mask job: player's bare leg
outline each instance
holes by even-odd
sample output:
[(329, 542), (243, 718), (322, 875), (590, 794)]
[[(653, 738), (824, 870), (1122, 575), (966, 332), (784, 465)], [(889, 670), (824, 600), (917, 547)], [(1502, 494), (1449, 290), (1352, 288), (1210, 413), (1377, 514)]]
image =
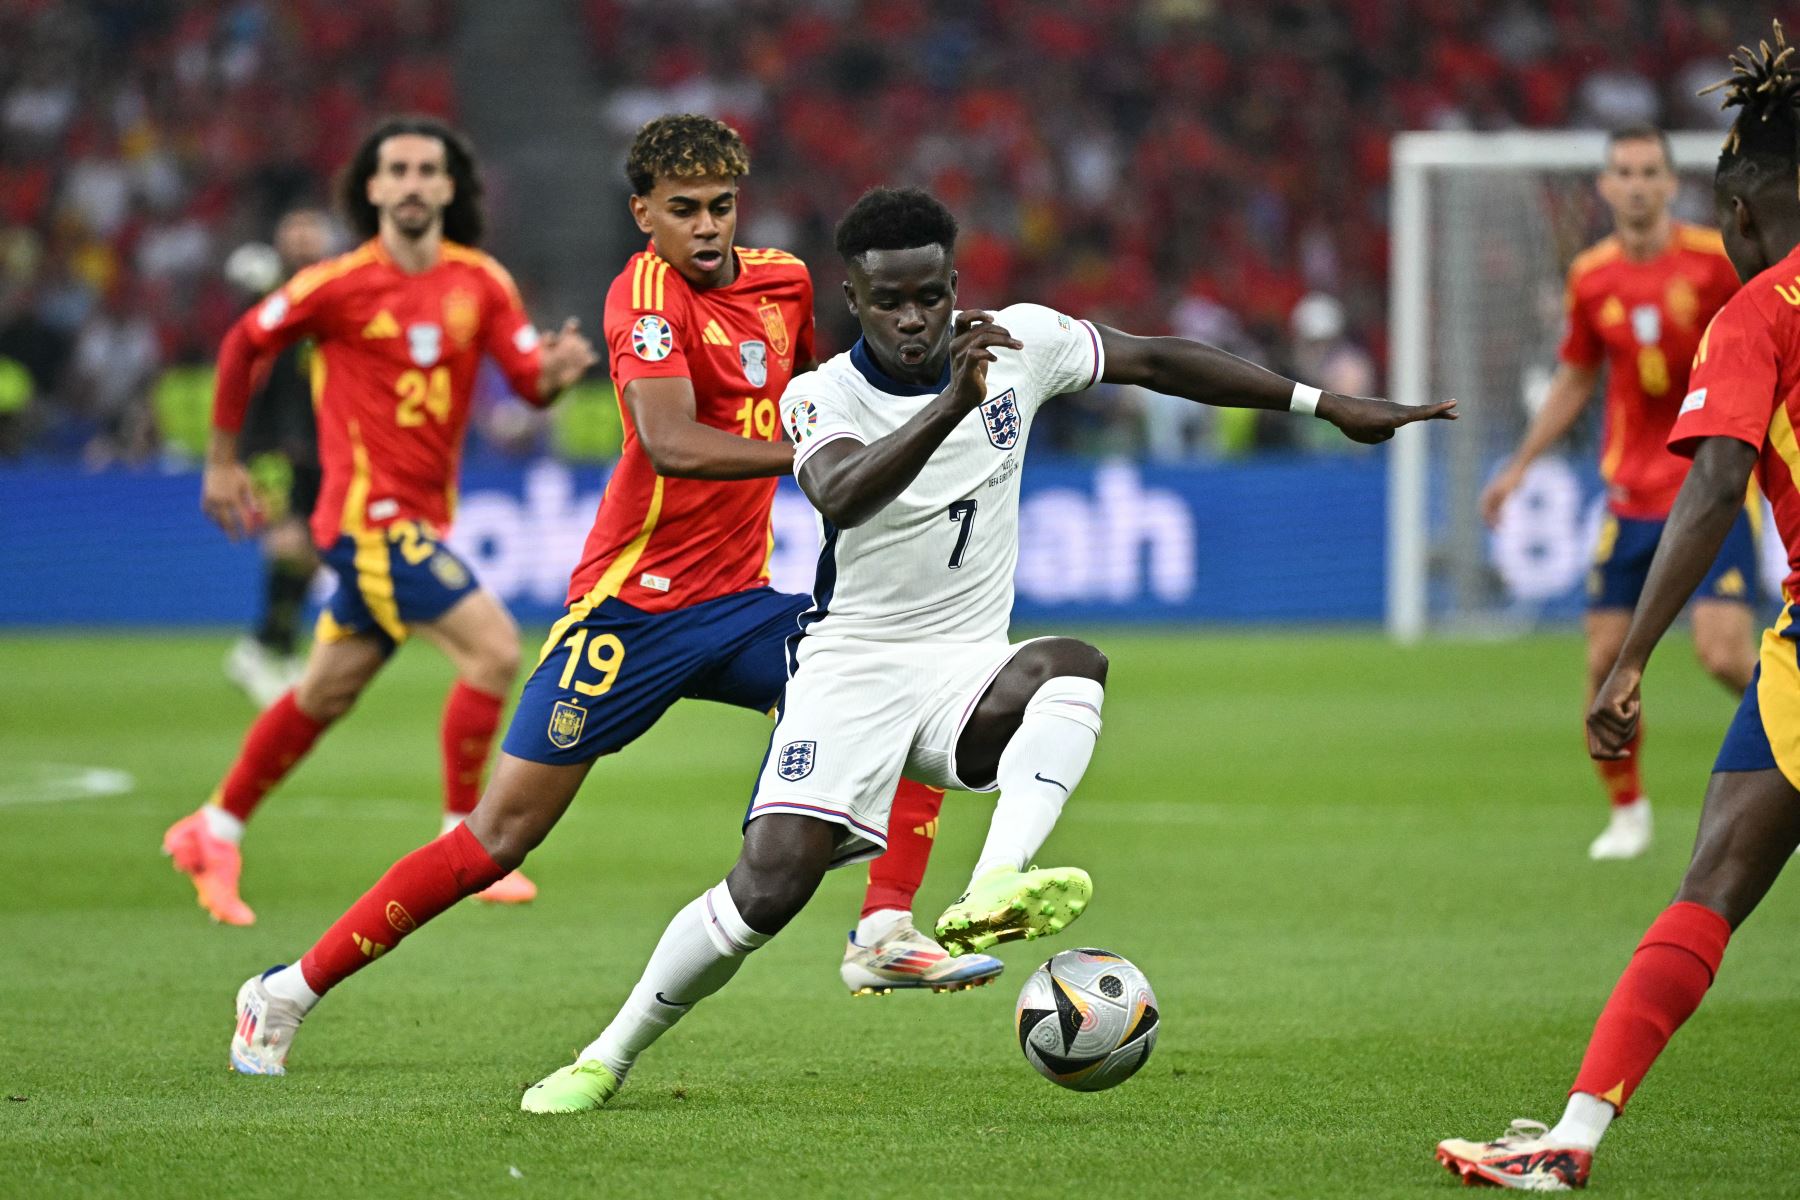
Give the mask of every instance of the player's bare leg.
[(238, 1026), (231, 1047), (232, 1067), (246, 1074), (282, 1074), (297, 1025), (327, 991), (394, 948), (401, 940), (463, 898), (477, 894), (520, 865), (561, 818), (593, 764), (546, 765), (502, 754), (480, 803), (466, 821), (398, 861), (330, 927), (296, 965), (276, 967), (246, 982), (238, 997)]
[(255, 913), (239, 897), (240, 849), (245, 824), (265, 795), (297, 765), (327, 726), (346, 713), (387, 659), (388, 645), (374, 636), (356, 635), (315, 642), (300, 681), (255, 719), (227, 776), (206, 804), (167, 829), (161, 845), (177, 870), (192, 878), (200, 905), (218, 922), (235, 925), (252, 925)]
[(1026, 869), (1057, 821), (1063, 805), (1086, 771), (1100, 731), (1107, 660), (1095, 647), (1067, 637), (1033, 641), (1019, 650), (988, 686), (955, 747), (957, 772), (966, 782), (997, 781), (1001, 793), (967, 892), (937, 920), (937, 938), (954, 953), (985, 949), (997, 942), (1058, 932), (1083, 912), (1093, 891), (1088, 875), (1077, 868)]
[[(475, 808), (480, 792), (480, 782), (508, 694), (519, 667), (520, 647), (518, 628), (505, 607), (485, 589), (465, 595), (439, 619), (416, 627), (418, 634), (441, 650), (456, 668), (457, 678), (447, 697), (441, 724), (441, 743), (444, 777), (444, 832), (460, 822)], [(480, 899), (501, 903), (524, 903), (536, 898), (537, 886), (515, 869), (481, 894)]]
[[(1653, 831), (1651, 806), (1642, 788), (1641, 762), (1642, 723), (1632, 744), (1630, 757), (1614, 761), (1595, 761), (1594, 765), (1610, 800), (1609, 823), (1589, 846), (1589, 857), (1598, 860), (1638, 858), (1650, 848)], [(1590, 609), (1583, 620), (1587, 644), (1587, 679), (1586, 700), (1589, 704), (1618, 656), (1631, 620), (1630, 609)]]
[(1693, 603), (1692, 624), (1696, 655), (1704, 670), (1735, 696), (1741, 697), (1750, 684), (1757, 661), (1757, 647), (1753, 612), (1749, 605), (1731, 600), (1702, 600)]
[(1779, 770), (1716, 773), (1712, 776), (1692, 859), (1673, 904), (1651, 925), (1601, 1013), (1571, 1091), (1563, 1119), (1553, 1128), (1515, 1121), (1515, 1133), (1486, 1144), (1451, 1138), (1437, 1147), (1438, 1161), (1468, 1181), (1521, 1189), (1550, 1190), (1584, 1186), (1596, 1146), (1677, 1029), (1697, 1008), (1711, 984), (1732, 932), (1754, 911), (1800, 843), (1800, 794)]
[(736, 973), (747, 955), (777, 934), (810, 900), (831, 863), (841, 826), (815, 818), (787, 813), (770, 813), (749, 821), (739, 859), (725, 879), (683, 908), (667, 927), (642, 975), (614, 1020), (576, 1059), (527, 1090), (520, 1104), (524, 1112), (567, 1113), (598, 1108), (616, 1094), (639, 1055), (706, 997), (721, 989)]

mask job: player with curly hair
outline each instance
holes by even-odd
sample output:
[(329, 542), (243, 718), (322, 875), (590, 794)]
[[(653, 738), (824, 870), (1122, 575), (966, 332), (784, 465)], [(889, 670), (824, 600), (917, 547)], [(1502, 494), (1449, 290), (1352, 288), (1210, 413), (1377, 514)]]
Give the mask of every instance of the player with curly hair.
[(1628, 754), (1640, 719), (1640, 681), (1652, 652), (1705, 576), (1738, 516), (1752, 472), (1770, 503), (1790, 561), (1783, 613), (1763, 636), (1757, 670), (1720, 748), (1705, 798), (1693, 856), (1673, 902), (1652, 922), (1598, 1018), (1559, 1122), (1553, 1127), (1522, 1120), (1495, 1142), (1448, 1139), (1437, 1147), (1437, 1160), (1466, 1181), (1530, 1191), (1585, 1187), (1597, 1146), (1678, 1028), (1695, 1012), (1715, 978), (1731, 935), (1757, 906), (1800, 844), (1800, 627), (1793, 624), (1800, 591), (1800, 452), (1793, 429), (1800, 420), (1800, 77), (1778, 21), (1772, 41), (1735, 55), (1724, 104), (1739, 110), (1716, 167), (1715, 202), (1727, 253), (1744, 285), (1716, 316), (1701, 339), (1686, 395), (1668, 439), (1673, 452), (1692, 459), (1621, 649), (1588, 712), (1589, 754), (1603, 762)]

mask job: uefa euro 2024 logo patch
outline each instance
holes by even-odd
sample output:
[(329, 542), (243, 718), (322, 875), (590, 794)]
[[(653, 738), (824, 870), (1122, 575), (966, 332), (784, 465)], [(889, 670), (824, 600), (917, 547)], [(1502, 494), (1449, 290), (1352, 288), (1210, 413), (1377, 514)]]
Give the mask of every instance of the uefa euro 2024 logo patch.
[(789, 433), (794, 442), (798, 443), (815, 433), (818, 421), (818, 410), (810, 400), (801, 400), (788, 410)]
[(781, 779), (791, 782), (805, 778), (813, 769), (816, 751), (816, 742), (812, 740), (790, 741), (780, 750), (777, 761), (777, 773)]
[(632, 329), (631, 342), (634, 353), (645, 361), (656, 362), (667, 358), (672, 351), (672, 331), (664, 318), (655, 314), (645, 314), (638, 319)]
[(980, 408), (986, 434), (992, 445), (997, 449), (1010, 450), (1018, 444), (1021, 428), (1021, 419), (1014, 390), (1009, 389), (1000, 395), (984, 403)]

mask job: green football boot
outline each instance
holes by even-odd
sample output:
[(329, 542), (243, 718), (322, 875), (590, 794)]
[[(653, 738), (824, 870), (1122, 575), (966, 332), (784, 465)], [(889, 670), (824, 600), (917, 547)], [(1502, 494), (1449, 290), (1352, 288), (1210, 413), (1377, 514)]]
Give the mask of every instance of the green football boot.
[(596, 1060), (585, 1060), (561, 1068), (526, 1090), (521, 1099), (521, 1111), (532, 1113), (573, 1113), (599, 1109), (621, 1089), (622, 1082), (608, 1067)]
[(983, 951), (1000, 942), (1036, 938), (1061, 931), (1081, 914), (1092, 897), (1092, 881), (1086, 872), (1078, 868), (1032, 868), (1023, 872), (1005, 866), (991, 869), (972, 882), (968, 891), (939, 917), (935, 929), (937, 941), (954, 956)]

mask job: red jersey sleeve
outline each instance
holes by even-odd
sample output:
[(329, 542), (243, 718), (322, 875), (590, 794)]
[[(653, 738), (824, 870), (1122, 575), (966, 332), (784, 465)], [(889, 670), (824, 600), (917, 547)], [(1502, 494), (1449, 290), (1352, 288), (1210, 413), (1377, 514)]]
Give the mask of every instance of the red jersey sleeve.
[(1570, 272), (1566, 287), (1565, 302), (1565, 330), (1557, 355), (1559, 362), (1582, 368), (1597, 368), (1602, 360), (1604, 347), (1581, 302), (1577, 285), (1579, 262)]
[(482, 264), (489, 285), (483, 335), (483, 349), (500, 367), (514, 393), (527, 402), (537, 406), (547, 402), (540, 396), (540, 376), (541, 354), (539, 334), (525, 310), (519, 293), (509, 273), (494, 260), (484, 258)]
[(1747, 291), (1739, 293), (1719, 311), (1703, 335), (1690, 379), (1690, 391), (1683, 400), (1668, 442), (1671, 451), (1690, 458), (1704, 439), (1721, 436), (1734, 438), (1762, 450), (1778, 399), (1779, 360), (1771, 323)]
[(321, 332), (333, 283), (350, 273), (367, 254), (361, 251), (303, 269), (247, 312), (230, 329), (220, 349), (216, 369), (212, 416), (213, 427), (233, 434), (241, 428), (253, 393), (273, 357), (298, 339)]
[(637, 255), (613, 282), (606, 299), (604, 330), (613, 382), (621, 396), (628, 385), (639, 378), (691, 377), (685, 349), (688, 336), (685, 305), (681, 289), (668, 283), (673, 269), (667, 262), (647, 252)]

